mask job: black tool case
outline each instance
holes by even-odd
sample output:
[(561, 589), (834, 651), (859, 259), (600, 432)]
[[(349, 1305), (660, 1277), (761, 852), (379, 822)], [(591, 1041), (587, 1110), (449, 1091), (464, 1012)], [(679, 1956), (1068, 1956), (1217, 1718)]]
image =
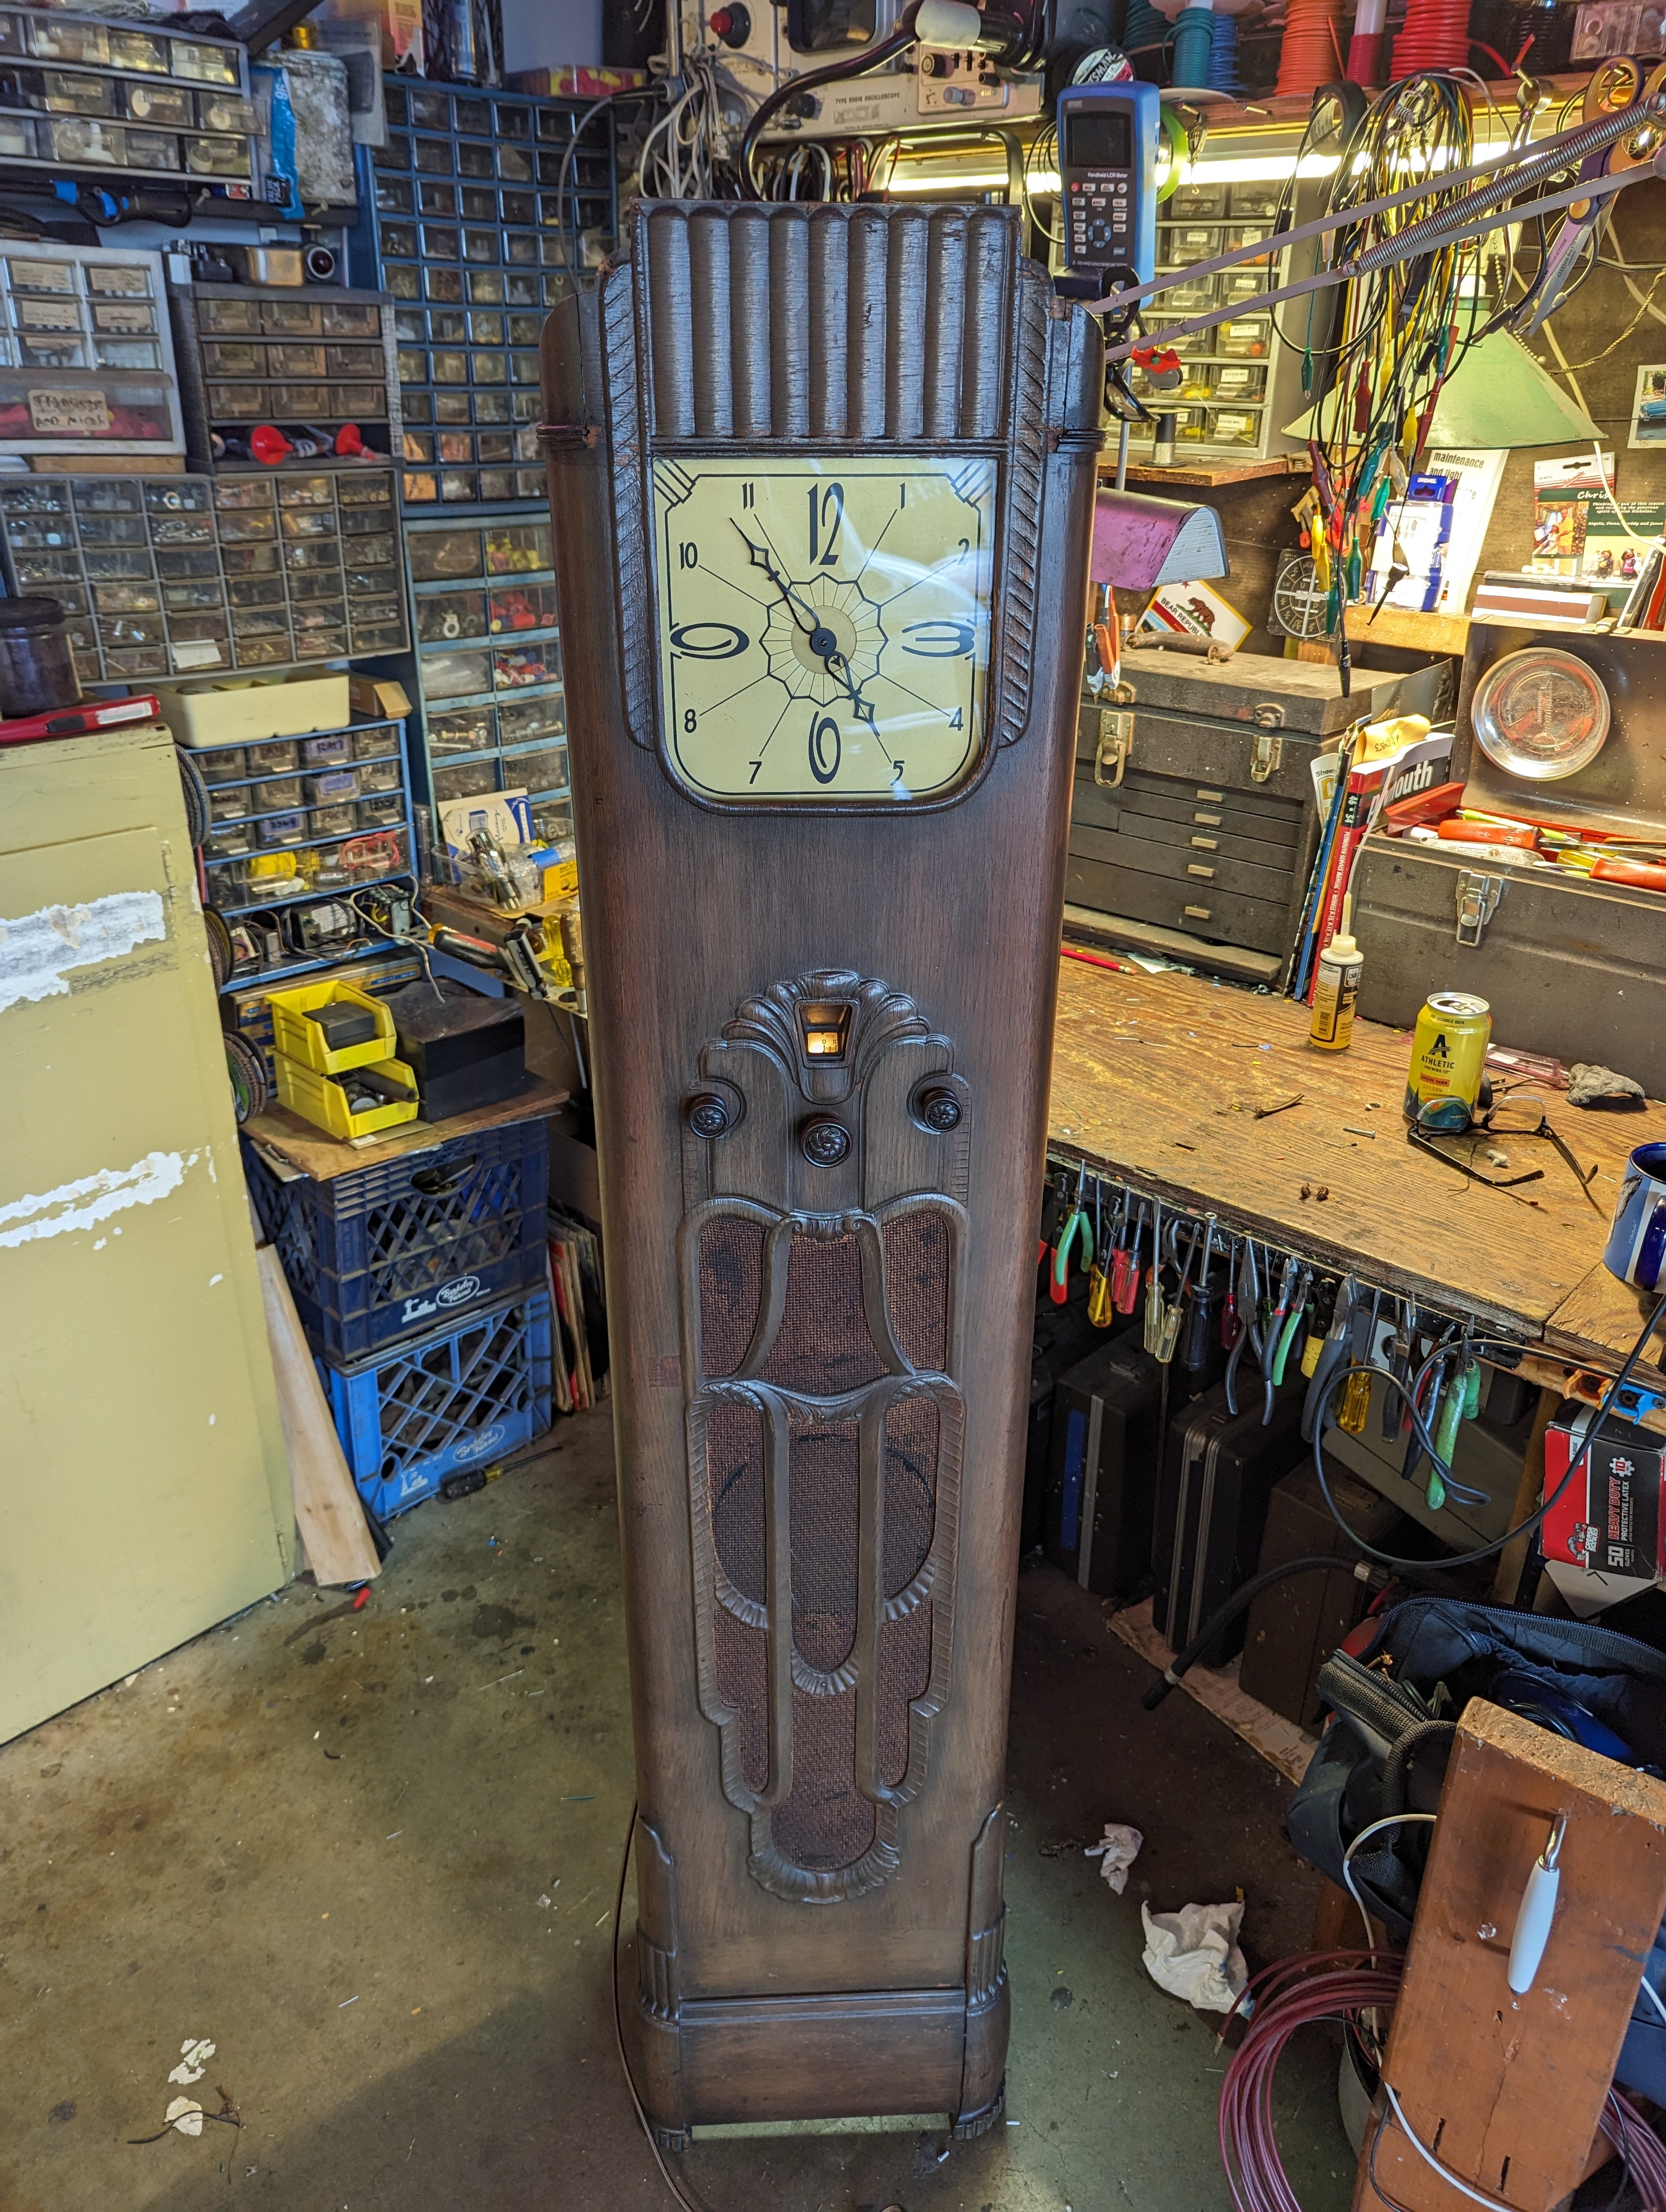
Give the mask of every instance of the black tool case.
[[(1561, 1058), (1605, 1065), (1636, 1078), (1652, 1097), (1666, 1097), (1666, 895), (1541, 868), (1480, 859), (1375, 833), (1362, 846), (1352, 880), (1353, 933), (1365, 956), (1358, 1007), (1364, 1018), (1408, 1027), (1432, 993), (1461, 991), (1487, 1000), (1496, 1041)], [(1666, 841), (1666, 640), (1655, 634), (1534, 633), (1497, 624), (1471, 623), (1460, 699), (1458, 738), (1468, 803), (1490, 811)], [(1568, 779), (1527, 782), (1496, 767), (1470, 742), (1468, 705), (1479, 678), (1500, 657), (1540, 643), (1585, 659), (1608, 690), (1613, 718), (1608, 741), (1590, 765)]]
[[(1262, 1425), (1263, 1385), (1257, 1371), (1240, 1368), (1237, 1395), (1243, 1411), (1235, 1417), (1227, 1410), (1224, 1384), (1207, 1393), (1171, 1420), (1164, 1444), (1153, 1533), (1154, 1625), (1176, 1651), (1186, 1646), (1214, 1612), (1256, 1569), (1274, 1485), (1308, 1455), (1299, 1431), (1304, 1389), (1286, 1389), (1276, 1400), (1270, 1425)], [(1224, 1629), (1200, 1657), (1206, 1666), (1221, 1666), (1243, 1647), (1245, 1623), (1243, 1614)]]
[(1316, 755), (1359, 719), (1375, 720), (1398, 711), (1429, 712), (1438, 702), (1436, 669), (1410, 676), (1357, 671), (1352, 697), (1342, 699), (1335, 666), (1241, 653), (1219, 664), (1170, 651), (1143, 649), (1125, 653), (1121, 672), (1134, 703), (1122, 708), (1084, 695), (1079, 716), (1066, 896), (1071, 906), (1184, 934), (1197, 945), (1238, 946), (1281, 963), (1299, 922), (1318, 828), (1310, 767)]
[[(1316, 1732), (1322, 1713), (1316, 1683), (1319, 1668), (1364, 1614), (1371, 1591), (1353, 1571), (1359, 1556), (1329, 1512), (1310, 1458), (1277, 1481), (1273, 1487), (1256, 1571), (1264, 1571), (1299, 1558), (1335, 1553), (1339, 1562), (1331, 1572), (1310, 1571), (1270, 1585), (1252, 1601), (1247, 1614), (1239, 1685), (1244, 1692), (1298, 1726)], [(1332, 1464), (1326, 1468), (1330, 1491), (1346, 1519), (1366, 1540), (1384, 1549), (1404, 1553), (1406, 1522), (1394, 1504)]]
[(1047, 1557), (1074, 1576), (1079, 1585), (1104, 1596), (1126, 1598), (1147, 1574), (1161, 1437), (1162, 1368), (1132, 1333), (1097, 1348), (1059, 1379), (1055, 1397), (1043, 1543)]

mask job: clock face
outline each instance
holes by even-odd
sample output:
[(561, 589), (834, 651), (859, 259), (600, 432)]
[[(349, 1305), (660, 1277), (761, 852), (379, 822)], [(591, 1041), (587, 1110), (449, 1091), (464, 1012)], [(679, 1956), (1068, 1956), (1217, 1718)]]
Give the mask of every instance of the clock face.
[(967, 779), (982, 750), (987, 708), (996, 462), (989, 458), (900, 454), (657, 459), (653, 471), (659, 636), (666, 754), (679, 778), (697, 795), (726, 801), (905, 803), (944, 795)]

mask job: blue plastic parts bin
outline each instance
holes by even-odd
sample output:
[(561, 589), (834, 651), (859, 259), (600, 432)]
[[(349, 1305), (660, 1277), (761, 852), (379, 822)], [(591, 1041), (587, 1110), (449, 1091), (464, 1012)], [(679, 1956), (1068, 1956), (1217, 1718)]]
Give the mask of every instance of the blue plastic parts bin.
[(452, 1139), (429, 1150), (405, 1153), (322, 1182), (304, 1176), (283, 1182), (246, 1140), (242, 1150), (248, 1184), (263, 1231), (276, 1247), (312, 1348), (334, 1366), (358, 1362), (386, 1344), (443, 1327), (454, 1315), (543, 1286), (547, 1279), (545, 1218), (548, 1178), (548, 1122), (538, 1117)]
[(359, 1492), (380, 1521), (404, 1511), (435, 1492), (447, 1475), (489, 1464), (549, 1429), (551, 1419), (552, 1376), (551, 1297), (544, 1292), (499, 1305), (411, 1343), (390, 1347), (367, 1362), (345, 1370), (318, 1364), (350, 1469)]

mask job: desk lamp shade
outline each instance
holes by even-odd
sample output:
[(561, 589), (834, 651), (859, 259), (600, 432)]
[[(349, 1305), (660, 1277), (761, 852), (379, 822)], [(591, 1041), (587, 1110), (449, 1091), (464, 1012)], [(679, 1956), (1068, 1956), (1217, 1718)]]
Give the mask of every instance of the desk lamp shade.
[[(1443, 383), (1426, 447), (1432, 448), (1516, 448), (1601, 440), (1599, 427), (1514, 337), (1500, 330), (1471, 345)], [(1304, 440), (1331, 431), (1338, 419), (1338, 407), (1328, 400), (1322, 410), (1310, 410), (1285, 428), (1285, 434)], [(1316, 417), (1322, 415), (1322, 427), (1316, 430)]]

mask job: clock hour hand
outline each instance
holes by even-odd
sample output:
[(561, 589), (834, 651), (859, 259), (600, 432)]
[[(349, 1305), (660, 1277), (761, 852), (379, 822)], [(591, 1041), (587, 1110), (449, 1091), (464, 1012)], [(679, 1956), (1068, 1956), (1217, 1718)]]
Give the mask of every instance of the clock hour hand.
[(843, 654), (836, 652), (825, 657), (825, 663), (830, 673), (843, 683), (850, 696), (858, 718), (873, 725), (873, 718), (872, 710), (858, 689), (851, 675), (848, 661)]

